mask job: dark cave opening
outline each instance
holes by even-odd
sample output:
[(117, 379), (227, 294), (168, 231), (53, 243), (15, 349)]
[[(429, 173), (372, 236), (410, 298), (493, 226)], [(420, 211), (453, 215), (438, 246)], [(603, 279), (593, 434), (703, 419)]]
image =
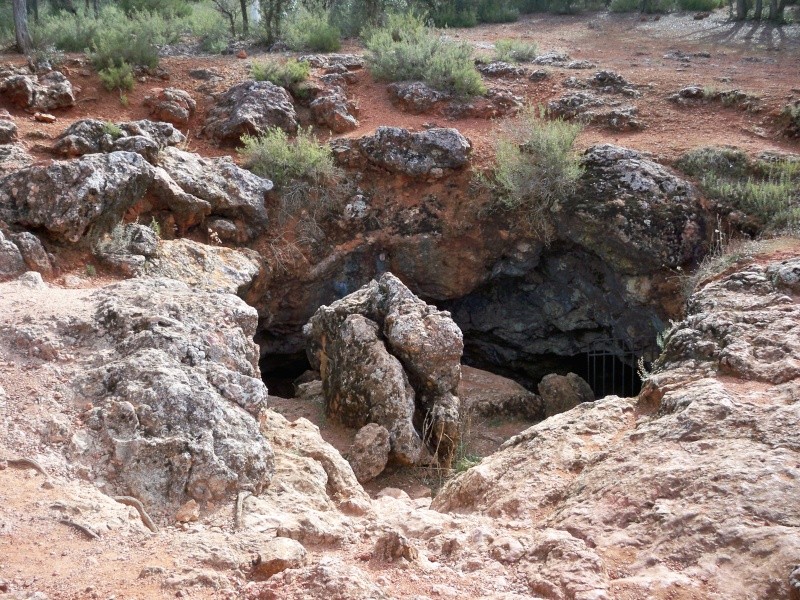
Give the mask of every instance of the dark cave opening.
[(288, 354), (268, 354), (261, 357), (259, 364), (261, 374), (270, 395), (285, 398), (291, 398), (295, 397), (294, 381), (311, 368), (305, 351)]

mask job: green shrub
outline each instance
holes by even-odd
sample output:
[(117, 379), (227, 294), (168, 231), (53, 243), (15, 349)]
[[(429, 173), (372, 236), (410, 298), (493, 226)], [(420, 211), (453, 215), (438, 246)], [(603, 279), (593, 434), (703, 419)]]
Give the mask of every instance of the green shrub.
[(483, 0), (478, 4), (477, 13), (477, 18), (479, 23), (505, 23), (514, 22), (519, 19), (519, 10), (507, 0)]
[(610, 12), (618, 13), (622, 13), (633, 12), (638, 11), (640, 7), (640, 0), (611, 0), (609, 7)]
[(704, 147), (693, 149), (682, 156), (676, 161), (675, 166), (688, 175), (695, 177), (700, 177), (710, 172), (719, 175), (732, 178), (738, 178), (747, 177), (751, 172), (751, 167), (747, 156), (741, 149), (724, 147)]
[(226, 23), (214, 9), (206, 4), (197, 4), (193, 9), (192, 13), (188, 20), (188, 26), (192, 33), (199, 38), (201, 49), (205, 52), (216, 54), (220, 54), (227, 48), (230, 37), (229, 29)]
[(339, 50), (341, 46), (341, 34), (338, 28), (331, 24), (329, 14), (322, 11), (310, 11), (300, 6), (286, 22), (284, 38), (290, 48), (297, 51), (307, 50), (317, 52), (333, 52)]
[(64, 12), (43, 16), (38, 24), (32, 24), (32, 38), (35, 47), (40, 48), (52, 46), (66, 52), (82, 52), (91, 47), (92, 42), (101, 26), (101, 21), (95, 18), (93, 11), (81, 7), (76, 14)]
[(91, 59), (96, 69), (101, 70), (124, 63), (149, 67), (155, 67), (158, 63), (158, 47), (178, 40), (180, 36), (180, 21), (168, 19), (158, 13), (138, 12), (127, 18), (117, 7), (107, 6), (102, 9), (100, 16), (100, 26), (93, 38), (90, 54)]
[(718, 0), (677, 0), (678, 8), (685, 11), (711, 11), (722, 6), (722, 3)]
[(496, 165), (489, 184), (494, 193), (494, 208), (504, 211), (514, 211), (541, 241), (548, 242), (552, 235), (550, 212), (553, 207), (573, 193), (582, 171), (577, 154), (573, 150), (574, 142), (581, 130), (580, 125), (557, 120), (548, 121), (537, 116), (536, 111), (530, 108), (520, 115), (506, 131), (498, 142), (496, 150)]
[(538, 54), (538, 47), (536, 43), (512, 39), (502, 39), (495, 42), (495, 60), (507, 62), (529, 62), (536, 58)]
[(104, 123), (103, 128), (103, 132), (108, 135), (115, 140), (122, 137), (123, 133), (122, 129), (113, 122), (108, 121)]
[(478, 24), (478, 11), (474, 0), (452, 0), (437, 5), (435, 9), (430, 12), (430, 18), (435, 26), (440, 28), (449, 27), (473, 27)]
[(14, 42), (14, 30), (11, 2), (6, 2), (1, 4), (0, 5), (0, 47), (5, 47)]
[(279, 86), (288, 88), (304, 81), (308, 78), (310, 71), (310, 65), (306, 62), (300, 62), (295, 59), (291, 59), (285, 62), (271, 61), (252, 64), (252, 77), (257, 81), (269, 81), (274, 84)]
[(473, 96), (485, 93), (485, 88), (472, 60), (472, 49), (470, 44), (447, 41), (425, 26), (420, 16), (409, 14), (403, 16), (390, 16), (386, 26), (372, 31), (366, 44), (368, 50), (367, 61), (374, 77), (379, 80), (394, 81), (422, 80), (433, 88), (463, 96)]
[(318, 142), (310, 129), (301, 129), (294, 140), (290, 140), (285, 132), (279, 128), (271, 128), (261, 136), (242, 136), (243, 149), (238, 150), (243, 159), (245, 168), (258, 175), (272, 180), (278, 188), (294, 180), (303, 180), (316, 183), (334, 182), (338, 177), (338, 171), (334, 164), (332, 152), (329, 147)]
[(133, 90), (135, 82), (133, 72), (129, 64), (123, 62), (118, 66), (111, 66), (99, 71), (98, 74), (102, 84), (106, 90), (110, 91), (117, 90), (121, 92)]
[(142, 12), (158, 13), (167, 17), (175, 17), (182, 18), (190, 16), (193, 12), (193, 8), (189, 3), (184, 0), (119, 0), (118, 6), (127, 14), (132, 15)]

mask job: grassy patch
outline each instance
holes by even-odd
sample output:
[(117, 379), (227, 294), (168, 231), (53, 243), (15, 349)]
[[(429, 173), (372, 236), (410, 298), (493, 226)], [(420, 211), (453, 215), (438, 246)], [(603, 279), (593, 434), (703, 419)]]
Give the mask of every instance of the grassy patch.
[(373, 75), (377, 80), (392, 81), (423, 81), (433, 88), (466, 97), (485, 94), (485, 88), (473, 62), (472, 49), (469, 44), (448, 41), (424, 25), (421, 17), (412, 13), (401, 15), (390, 15), (386, 26), (371, 31), (366, 42), (368, 51), (367, 60)]
[(291, 59), (285, 62), (273, 61), (254, 63), (252, 67), (252, 76), (257, 81), (269, 81), (274, 84), (279, 86), (288, 88), (296, 85), (304, 81), (308, 78), (310, 71), (310, 65), (305, 62), (300, 62), (294, 59)]
[(508, 126), (496, 146), (496, 165), (488, 182), (493, 194), (493, 209), (512, 212), (521, 219), (538, 239), (548, 243), (553, 234), (550, 213), (554, 205), (568, 197), (574, 191), (581, 172), (578, 155), (573, 149), (574, 142), (581, 130), (581, 125), (557, 120), (546, 120), (537, 115), (536, 111), (529, 108)]
[(512, 39), (502, 39), (495, 42), (495, 60), (507, 62), (529, 62), (536, 58), (538, 54), (538, 47), (536, 43)]

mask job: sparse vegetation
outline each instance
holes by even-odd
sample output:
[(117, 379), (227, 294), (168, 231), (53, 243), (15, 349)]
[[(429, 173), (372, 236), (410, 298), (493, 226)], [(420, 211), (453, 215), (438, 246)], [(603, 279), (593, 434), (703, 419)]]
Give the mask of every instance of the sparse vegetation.
[(162, 231), (160, 223), (156, 219), (155, 217), (152, 217), (149, 226), (157, 238), (161, 239), (162, 235)]
[(284, 36), (286, 42), (290, 48), (297, 51), (306, 50), (318, 52), (333, 52), (339, 50), (341, 46), (341, 33), (337, 27), (331, 24), (329, 13), (321, 11), (311, 11), (301, 6), (287, 21)]
[(286, 132), (279, 128), (272, 128), (260, 137), (246, 136), (242, 138), (243, 147), (239, 152), (243, 159), (245, 167), (257, 175), (271, 179), (278, 188), (294, 180), (303, 180), (317, 184), (336, 181), (339, 175), (333, 161), (333, 157), (329, 147), (318, 142), (310, 129), (301, 129), (294, 140), (290, 140)]
[(109, 135), (113, 139), (117, 139), (122, 136), (123, 132), (121, 128), (112, 122), (106, 122), (103, 126), (103, 130), (105, 134)]
[(513, 39), (502, 39), (495, 42), (495, 60), (507, 62), (528, 62), (533, 60), (538, 54), (538, 47), (536, 43)]
[(425, 26), (421, 16), (409, 13), (404, 15), (391, 15), (386, 25), (371, 32), (366, 43), (369, 52), (367, 58), (373, 75), (376, 79), (390, 81), (406, 81), (421, 80), (436, 89), (449, 92), (459, 96), (473, 96), (485, 93), (485, 88), (473, 62), (471, 45), (464, 43), (458, 43), (446, 40)]
[(123, 62), (118, 66), (110, 66), (104, 69), (100, 70), (98, 74), (102, 84), (106, 90), (110, 91), (119, 90), (122, 99), (124, 91), (131, 91), (134, 87), (135, 82), (132, 69), (129, 64)]
[(304, 81), (308, 78), (310, 71), (310, 65), (305, 62), (300, 62), (294, 59), (283, 62), (273, 60), (265, 62), (254, 63), (252, 67), (252, 76), (257, 81), (269, 81), (273, 84), (288, 88), (296, 85)]
[(530, 107), (508, 127), (497, 144), (496, 153), (496, 165), (488, 183), (493, 192), (494, 202), (493, 208), (502, 211), (514, 211), (541, 241), (548, 242), (552, 236), (551, 209), (573, 192), (581, 172), (578, 155), (573, 150), (574, 142), (581, 130), (580, 125), (557, 120), (546, 120)]

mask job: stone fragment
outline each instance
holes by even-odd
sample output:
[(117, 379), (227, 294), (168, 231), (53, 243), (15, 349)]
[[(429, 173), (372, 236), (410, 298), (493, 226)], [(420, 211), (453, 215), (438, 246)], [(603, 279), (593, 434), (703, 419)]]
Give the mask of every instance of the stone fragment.
[(200, 512), (198, 503), (194, 499), (190, 499), (182, 505), (178, 510), (175, 516), (175, 520), (180, 523), (194, 522), (199, 520)]
[(156, 88), (151, 91), (151, 95), (146, 96), (142, 105), (150, 109), (150, 115), (158, 121), (168, 122), (180, 127), (185, 127), (196, 110), (196, 103), (189, 93), (183, 90), (175, 88)]
[(389, 432), (382, 426), (375, 423), (369, 423), (358, 431), (348, 453), (347, 458), (358, 481), (364, 483), (377, 477), (385, 468), (388, 460), (391, 448)]
[(265, 580), (287, 569), (297, 569), (304, 566), (307, 562), (307, 552), (303, 545), (292, 539), (281, 537), (276, 537), (269, 541), (261, 548), (250, 572), (250, 577), (257, 580)]
[(551, 374), (544, 377), (538, 385), (538, 389), (544, 404), (545, 416), (549, 417), (569, 410), (581, 403), (594, 401), (594, 394), (590, 386), (579, 376), (574, 373), (568, 373), (566, 376)]

